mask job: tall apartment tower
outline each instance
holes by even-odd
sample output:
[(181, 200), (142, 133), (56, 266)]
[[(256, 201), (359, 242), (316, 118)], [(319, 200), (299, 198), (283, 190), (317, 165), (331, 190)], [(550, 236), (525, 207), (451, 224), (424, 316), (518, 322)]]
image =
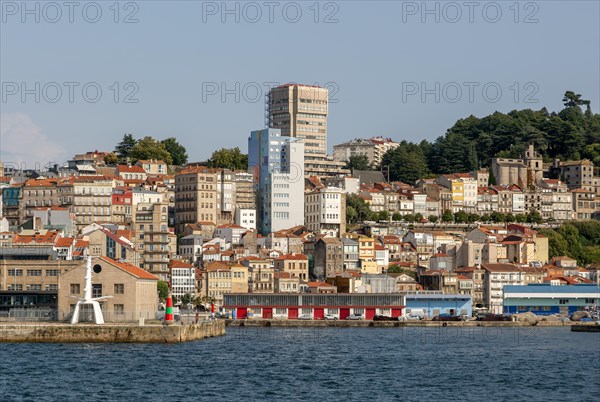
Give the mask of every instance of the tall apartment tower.
[(299, 84), (286, 84), (271, 89), (267, 101), (267, 127), (281, 130), (281, 136), (286, 136), (303, 140), (306, 159), (313, 157), (325, 157), (327, 153), (327, 126), (328, 104), (328, 89), (319, 87)]
[(264, 129), (251, 132), (248, 142), (248, 167), (254, 178), (257, 200), (257, 208), (258, 228), (261, 234), (266, 235), (272, 232), (304, 224), (304, 144), (297, 139), (283, 136), (279, 129)]

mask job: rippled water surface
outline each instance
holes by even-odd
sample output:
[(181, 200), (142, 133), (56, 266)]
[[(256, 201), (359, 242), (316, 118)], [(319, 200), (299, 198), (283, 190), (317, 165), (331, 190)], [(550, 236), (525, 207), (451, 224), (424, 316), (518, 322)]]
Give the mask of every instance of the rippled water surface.
[(0, 344), (0, 400), (146, 400), (169, 401), (192, 400), (412, 400), (429, 401), (452, 400), (489, 401), (511, 400), (600, 401), (600, 333), (570, 333), (569, 328), (478, 328), (227, 328), (228, 336), (181, 344)]

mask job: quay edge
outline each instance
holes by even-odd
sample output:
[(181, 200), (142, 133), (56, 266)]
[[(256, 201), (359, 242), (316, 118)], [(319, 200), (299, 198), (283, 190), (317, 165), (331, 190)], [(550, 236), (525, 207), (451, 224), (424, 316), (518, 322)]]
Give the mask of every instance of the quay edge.
[(357, 320), (285, 320), (254, 319), (250, 320), (224, 320), (227, 326), (236, 327), (320, 327), (331, 327), (343, 328), (354, 327), (385, 327), (389, 328), (398, 327), (525, 327), (536, 326), (540, 327), (557, 326), (563, 326), (567, 327), (577, 323), (573, 322), (551, 321), (540, 321), (536, 323), (527, 322), (479, 321), (454, 322), (450, 321), (446, 322), (434, 321), (379, 321)]
[(107, 343), (178, 343), (225, 335), (225, 323), (221, 321), (211, 321), (196, 324), (167, 326), (161, 325), (149, 325), (141, 326), (134, 324), (105, 324), (101, 325), (85, 324), (78, 324), (74, 325), (64, 324), (16, 323), (0, 323), (0, 343)]

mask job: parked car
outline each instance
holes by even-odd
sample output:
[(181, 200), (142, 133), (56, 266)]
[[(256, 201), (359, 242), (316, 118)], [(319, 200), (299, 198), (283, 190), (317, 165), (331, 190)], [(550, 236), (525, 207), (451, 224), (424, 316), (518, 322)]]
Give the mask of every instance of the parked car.
[(300, 315), (299, 315), (298, 319), (301, 320), (312, 320), (313, 318), (311, 314), (302, 314)]
[(373, 319), (375, 321), (397, 321), (397, 318), (383, 315), (375, 315)]
[(354, 313), (345, 318), (348, 320), (361, 320), (363, 319), (363, 315), (358, 313)]
[(325, 320), (337, 320), (338, 318), (338, 317), (332, 314), (325, 314), (324, 317)]
[(512, 321), (512, 319), (510, 315), (487, 313), (480, 317), (478, 315), (477, 320), (480, 321)]
[(398, 319), (398, 321), (418, 321), (423, 319), (423, 317), (421, 316), (416, 316), (409, 314), (407, 315), (400, 316), (396, 319)]
[(432, 321), (462, 321), (462, 319), (460, 316), (456, 316), (448, 314), (440, 314), (440, 315), (433, 317)]

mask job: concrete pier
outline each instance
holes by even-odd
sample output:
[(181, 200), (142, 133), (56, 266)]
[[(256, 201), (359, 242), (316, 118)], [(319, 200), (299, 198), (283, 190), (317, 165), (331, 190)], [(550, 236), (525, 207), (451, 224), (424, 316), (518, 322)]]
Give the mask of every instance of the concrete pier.
[(161, 325), (150, 325), (140, 326), (133, 324), (105, 324), (101, 325), (85, 324), (78, 324), (74, 325), (53, 323), (0, 323), (0, 342), (26, 342), (71, 343), (177, 343), (197, 340), (209, 337), (225, 335), (225, 321), (209, 321), (196, 324), (167, 326)]
[(250, 320), (226, 320), (227, 326), (264, 327), (349, 327), (436, 327), (524, 327), (537, 326), (541, 327), (554, 326), (571, 326), (575, 322), (549, 321), (540, 321), (536, 323), (505, 321), (450, 321), (444, 322), (423, 320), (425, 321), (380, 321), (358, 320), (298, 320), (252, 319)]

